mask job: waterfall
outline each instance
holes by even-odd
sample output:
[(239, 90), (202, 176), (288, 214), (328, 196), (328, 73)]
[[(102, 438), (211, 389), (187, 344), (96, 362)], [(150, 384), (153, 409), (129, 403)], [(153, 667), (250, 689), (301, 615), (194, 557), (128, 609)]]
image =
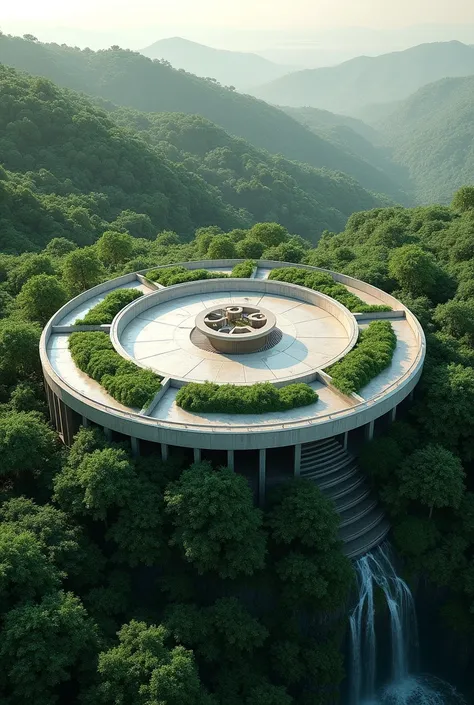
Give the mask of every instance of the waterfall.
[[(394, 567), (389, 544), (385, 543), (359, 559), (356, 564), (358, 584), (358, 601), (350, 615), (351, 655), (350, 684), (350, 705), (445, 705), (464, 702), (451, 686), (434, 677), (416, 675), (418, 667), (418, 631), (414, 599), (408, 586), (397, 573)], [(377, 681), (376, 588), (381, 589), (389, 612), (391, 643), (390, 683), (380, 689)]]

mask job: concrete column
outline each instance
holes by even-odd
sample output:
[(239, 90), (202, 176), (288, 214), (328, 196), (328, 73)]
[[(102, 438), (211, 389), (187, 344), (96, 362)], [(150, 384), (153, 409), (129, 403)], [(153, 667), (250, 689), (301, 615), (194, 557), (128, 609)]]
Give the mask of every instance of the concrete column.
[(371, 421), (370, 423), (366, 424), (365, 429), (365, 436), (367, 441), (372, 441), (374, 436), (374, 426), (375, 422)]
[(82, 416), (82, 425), (84, 428), (88, 428), (90, 424), (88, 419), (84, 416)]
[(197, 448), (194, 448), (194, 461), (195, 463), (199, 463), (201, 460), (201, 449)]
[(395, 406), (390, 412), (390, 420), (392, 423), (396, 421), (397, 410), (397, 406)]
[(167, 444), (161, 443), (161, 453), (162, 459), (163, 461), (167, 461), (169, 456), (169, 447)]
[(227, 453), (227, 465), (230, 470), (235, 471), (235, 461), (234, 450), (228, 450)]
[(140, 442), (138, 438), (132, 437), (131, 438), (131, 448), (132, 454), (135, 458), (136, 457), (140, 455)]
[(349, 433), (347, 430), (344, 434), (343, 443), (343, 448), (346, 452), (348, 448)]
[(301, 452), (302, 448), (301, 444), (296, 444), (295, 446), (294, 467), (294, 474), (295, 478), (300, 476), (301, 468)]
[(409, 397), (409, 401), (412, 402), (414, 401), (414, 389), (410, 392)]
[(259, 454), (259, 506), (264, 506), (265, 502), (266, 476), (266, 449), (260, 449)]
[(107, 441), (111, 442), (112, 440), (112, 430), (104, 427), (103, 432), (104, 430), (104, 434), (107, 440)]

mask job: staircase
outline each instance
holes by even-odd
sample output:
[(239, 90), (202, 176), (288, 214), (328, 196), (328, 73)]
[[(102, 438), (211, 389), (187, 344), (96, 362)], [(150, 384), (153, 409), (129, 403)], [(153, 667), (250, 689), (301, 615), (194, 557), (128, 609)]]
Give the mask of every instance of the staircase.
[(344, 552), (348, 557), (353, 558), (367, 552), (383, 540), (389, 531), (390, 526), (358, 467), (356, 459), (333, 438), (302, 445), (300, 476), (315, 482), (327, 498), (333, 501), (341, 518), (340, 537), (344, 544)]

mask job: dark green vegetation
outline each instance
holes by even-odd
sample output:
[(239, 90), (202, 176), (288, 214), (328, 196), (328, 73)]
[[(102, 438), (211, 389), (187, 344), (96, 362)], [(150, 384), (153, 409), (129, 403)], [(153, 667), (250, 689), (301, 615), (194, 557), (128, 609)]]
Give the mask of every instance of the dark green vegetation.
[(147, 278), (151, 281), (161, 284), (164, 286), (170, 286), (182, 283), (203, 280), (213, 279), (226, 277), (226, 274), (216, 273), (210, 272), (204, 269), (199, 269), (189, 270), (182, 266), (174, 266), (166, 268), (160, 269), (155, 269), (147, 272)]
[[(47, 78), (62, 86), (87, 93), (119, 106), (129, 107), (147, 113), (168, 112), (199, 116), (216, 124), (207, 128), (211, 134), (217, 125), (233, 136), (242, 138), (258, 149), (257, 153), (251, 150), (250, 163), (258, 158), (262, 165), (259, 169), (250, 164), (254, 178), (259, 179), (261, 169), (271, 170), (274, 163), (277, 170), (296, 171), (286, 160), (304, 161), (303, 173), (308, 171), (307, 165), (324, 170), (321, 175), (320, 194), (331, 200), (330, 206), (348, 215), (346, 203), (358, 193), (370, 198), (347, 174), (357, 180), (363, 188), (374, 192), (387, 194), (397, 200), (405, 198), (397, 185), (365, 161), (318, 136), (280, 110), (256, 99), (202, 78), (171, 68), (166, 62), (152, 61), (137, 53), (115, 47), (106, 51), (79, 50), (71, 47), (27, 41), (19, 38), (1, 36), (0, 41), (0, 62), (18, 69)], [(225, 139), (218, 134), (208, 138), (208, 147), (205, 151), (212, 151), (220, 146), (219, 140)], [(275, 164), (270, 154), (262, 154), (259, 150), (266, 150), (274, 155), (284, 155), (284, 160), (277, 156)], [(326, 169), (345, 172), (341, 174), (327, 173)], [(148, 116), (152, 124), (161, 117)], [(282, 215), (275, 214), (264, 218), (272, 220)], [(373, 204), (363, 203), (360, 208), (370, 208)], [(167, 115), (167, 122), (174, 122), (175, 117)], [(240, 172), (244, 168), (230, 162)], [(145, 115), (143, 128), (148, 129)], [(267, 184), (262, 174), (262, 186)], [(255, 215), (255, 220), (262, 220), (261, 216)]]
[(234, 266), (231, 273), (231, 277), (236, 278), (250, 278), (256, 265), (256, 262), (252, 260), (247, 260)]
[(140, 291), (135, 289), (118, 289), (106, 295), (102, 302), (90, 309), (84, 317), (75, 321), (75, 325), (97, 325), (110, 324), (121, 309), (144, 294)]
[(191, 383), (181, 388), (176, 397), (176, 403), (185, 410), (196, 413), (258, 414), (272, 412), (284, 411), (316, 403), (319, 397), (309, 385), (302, 383), (292, 384), (279, 388), (269, 383), (258, 383), (248, 386), (240, 386), (228, 384), (222, 385), (207, 382), (202, 384), (198, 383)]
[(381, 305), (372, 305), (366, 304), (358, 297), (347, 290), (345, 286), (334, 281), (330, 275), (323, 272), (316, 272), (299, 268), (287, 267), (273, 269), (269, 276), (269, 279), (291, 283), (313, 289), (327, 295), (341, 303), (352, 312), (365, 312), (388, 311), (392, 310), (389, 306)]
[(350, 394), (358, 392), (370, 381), (391, 364), (397, 341), (390, 322), (386, 321), (374, 321), (360, 333), (358, 345), (341, 360), (331, 367), (328, 371), (332, 378), (332, 382), (337, 389), (346, 394)]
[(173, 37), (159, 40), (139, 52), (150, 59), (166, 60), (176, 69), (183, 69), (199, 76), (206, 78), (214, 79), (223, 84), (243, 88), (271, 80), (288, 72), (290, 68), (272, 62), (257, 54), (217, 49), (207, 46), (179, 37)]
[[(342, 647), (345, 627), (343, 609), (354, 578), (350, 563), (339, 550), (337, 513), (314, 484), (300, 480), (278, 487), (263, 511), (257, 508), (246, 478), (226, 468), (213, 468), (205, 462), (190, 467), (184, 456), (164, 464), (153, 454), (133, 459), (126, 443), (109, 443), (99, 430), (80, 429), (71, 448), (64, 448), (46, 420), (38, 352), (40, 329), (36, 324), (17, 317), (13, 293), (11, 315), (0, 321), (0, 649), (0, 701), (9, 705), (22, 705), (29, 701), (43, 705), (115, 705), (133, 703), (144, 705), (288, 705), (335, 702), (344, 673)], [(116, 361), (106, 335), (94, 332), (71, 335), (75, 358), (94, 376), (116, 371)], [(17, 290), (39, 256), (2, 259), (6, 282), (0, 288), (2, 292)], [(64, 254), (53, 262), (67, 260), (65, 242), (55, 242), (53, 250)], [(300, 630), (302, 613), (309, 629)]]
[(69, 340), (69, 347), (73, 360), (79, 368), (96, 381), (114, 398), (122, 404), (139, 410), (148, 406), (161, 386), (161, 378), (151, 371), (139, 367), (133, 363), (122, 358), (114, 349), (107, 333), (95, 331), (93, 332), (77, 332), (70, 335)]
[(401, 51), (394, 52), (375, 57), (358, 57), (332, 67), (300, 71), (282, 77), (253, 91), (256, 96), (275, 104), (290, 106), (310, 106), (357, 116), (358, 111), (368, 105), (396, 101), (405, 98), (422, 86), (447, 76), (467, 76), (474, 72), (474, 47), (455, 41), (449, 42), (424, 44)]
[(474, 151), (472, 147), (474, 136), (474, 126), (472, 118), (474, 110), (474, 75), (464, 78), (447, 78), (424, 87), (394, 108), (388, 116), (376, 123), (379, 132), (393, 150), (392, 159), (405, 168), (412, 181), (411, 188), (419, 202), (449, 202), (455, 191), (465, 184), (474, 182)]

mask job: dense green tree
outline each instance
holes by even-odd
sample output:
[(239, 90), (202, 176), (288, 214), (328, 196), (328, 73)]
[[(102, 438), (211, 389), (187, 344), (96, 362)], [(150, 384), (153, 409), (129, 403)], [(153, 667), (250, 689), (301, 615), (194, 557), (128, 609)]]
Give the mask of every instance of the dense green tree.
[(8, 286), (13, 294), (18, 294), (25, 283), (33, 276), (42, 274), (53, 275), (57, 273), (53, 263), (51, 257), (45, 254), (32, 254), (28, 253), (20, 257), (14, 264), (8, 273)]
[(206, 255), (208, 259), (231, 259), (235, 258), (237, 254), (235, 245), (229, 237), (222, 235), (220, 235), (213, 238), (210, 243)]
[(448, 450), (438, 445), (429, 445), (417, 450), (405, 459), (398, 469), (399, 491), (401, 495), (429, 507), (431, 517), (433, 509), (445, 507), (459, 507), (465, 487), (465, 474), (460, 459)]
[(143, 622), (132, 621), (122, 626), (118, 634), (119, 645), (99, 654), (98, 672), (99, 680), (97, 687), (92, 690), (89, 702), (98, 705), (113, 705), (131, 703), (138, 705), (153, 705), (159, 703), (170, 705), (211, 705), (201, 684), (192, 653), (181, 646), (168, 646), (168, 631), (162, 626), (149, 626)]
[(249, 259), (254, 259), (258, 260), (262, 255), (265, 249), (265, 245), (261, 242), (255, 238), (247, 237), (237, 243), (236, 249), (236, 253), (239, 258)]
[(460, 301), (452, 300), (444, 304), (438, 305), (433, 315), (433, 319), (442, 330), (455, 337), (459, 338), (466, 336), (470, 343), (474, 342), (474, 299), (470, 299), (466, 301)]
[(230, 664), (245, 656), (251, 656), (255, 650), (263, 645), (268, 635), (267, 630), (253, 617), (246, 611), (241, 602), (235, 598), (220, 598), (212, 606), (201, 609), (194, 605), (178, 604), (169, 609), (166, 618), (166, 625), (178, 643), (192, 649), (197, 656), (209, 662), (219, 663), (223, 659)]
[(49, 705), (53, 702), (57, 702), (58, 689), (61, 684), (72, 679), (85, 680), (91, 675), (98, 646), (96, 627), (78, 599), (69, 593), (56, 592), (44, 596), (39, 603), (27, 602), (10, 611), (4, 618), (0, 648), (0, 657), (2, 664), (1, 683), (9, 695), (8, 701), (15, 705), (20, 705), (29, 701), (43, 705)]
[(339, 518), (334, 509), (333, 503), (325, 498), (315, 483), (308, 480), (301, 479), (290, 482), (276, 493), (275, 502), (266, 517), (266, 523), (275, 542), (288, 545), (297, 543), (321, 552), (330, 551), (338, 539)]
[(98, 255), (101, 261), (106, 265), (111, 267), (115, 267), (131, 258), (133, 250), (133, 239), (129, 233), (109, 230), (104, 232), (97, 242), (96, 246)]
[(462, 212), (474, 209), (474, 186), (463, 186), (454, 194), (451, 205), (453, 209), (457, 210)]
[(77, 466), (65, 466), (54, 480), (55, 497), (62, 509), (72, 515), (87, 516), (97, 520), (105, 520), (110, 508), (125, 507), (135, 487), (136, 476), (133, 468), (125, 451), (117, 448), (105, 448), (101, 450), (96, 450), (84, 456)]
[(263, 567), (265, 558), (265, 537), (262, 531), (262, 516), (260, 511), (254, 508), (250, 490), (245, 479), (225, 467), (214, 472), (210, 464), (204, 462), (195, 464), (183, 472), (178, 481), (169, 485), (165, 493), (166, 508), (174, 525), (172, 543), (180, 549), (184, 558), (195, 566), (199, 573), (216, 572), (223, 578), (234, 578), (241, 574), (251, 575)]
[(50, 504), (38, 505), (33, 500), (22, 497), (15, 497), (5, 502), (0, 508), (0, 517), (5, 526), (9, 526), (17, 532), (28, 532), (34, 535), (42, 545), (45, 553), (57, 569), (70, 576), (78, 576), (86, 581), (96, 575), (101, 566), (100, 554), (85, 540), (80, 528), (72, 523), (66, 514)]
[(0, 525), (0, 613), (5, 614), (13, 606), (26, 600), (35, 599), (58, 588), (60, 584), (60, 576), (47, 554), (46, 548), (39, 538), (30, 531), (23, 530), (20, 525), (6, 523)]
[(65, 289), (59, 280), (54, 276), (42, 274), (31, 277), (23, 286), (17, 298), (17, 304), (22, 314), (29, 319), (44, 325), (54, 313), (66, 303), (68, 297)]
[(36, 473), (45, 472), (54, 462), (58, 447), (58, 440), (56, 435), (37, 412), (11, 412), (0, 416), (0, 455), (2, 459), (0, 467), (0, 474), (10, 476), (18, 476), (27, 473)]
[(64, 258), (63, 265), (63, 278), (65, 283), (72, 294), (77, 294), (94, 286), (100, 282), (103, 277), (103, 273), (101, 264), (94, 251), (88, 248), (72, 251)]
[[(39, 372), (40, 366), (39, 354), (38, 349), (41, 332), (40, 327), (35, 324), (27, 322), (6, 319), (0, 322), (0, 371), (19, 377), (29, 376), (33, 373)], [(21, 356), (17, 353), (21, 349)]]
[[(164, 531), (164, 503), (162, 490), (146, 477), (140, 476), (134, 481), (130, 478), (130, 492), (125, 505), (120, 507), (116, 521), (108, 527), (107, 537), (115, 541), (117, 548), (114, 558), (131, 566), (135, 566), (139, 564), (150, 565), (157, 564), (166, 552), (166, 535)], [(157, 467), (158, 473), (161, 468)]]
[(430, 295), (434, 288), (437, 280), (438, 272), (433, 256), (426, 252), (418, 245), (413, 244), (404, 246), (394, 250), (389, 259), (389, 273), (400, 285), (404, 289), (413, 295), (417, 296)]
[(282, 226), (277, 223), (258, 223), (250, 229), (248, 237), (253, 238), (262, 243), (267, 247), (274, 247), (279, 245), (288, 239), (288, 231)]
[(63, 237), (57, 237), (50, 240), (45, 249), (45, 253), (54, 258), (59, 258), (63, 257), (71, 252), (76, 249), (77, 249), (77, 245), (73, 242)]

